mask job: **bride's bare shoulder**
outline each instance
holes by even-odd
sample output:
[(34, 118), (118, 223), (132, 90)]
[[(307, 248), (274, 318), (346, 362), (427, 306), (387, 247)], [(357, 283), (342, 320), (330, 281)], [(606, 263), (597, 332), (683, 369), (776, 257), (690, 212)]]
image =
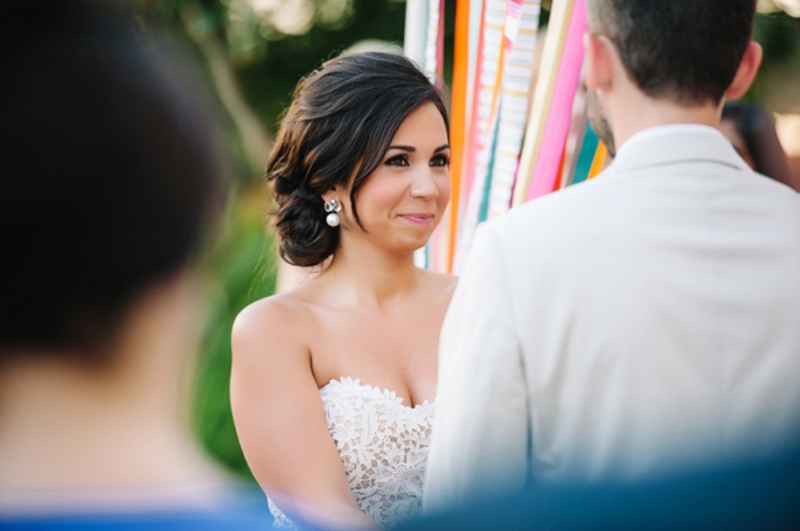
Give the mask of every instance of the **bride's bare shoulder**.
[(268, 356), (270, 352), (279, 352), (283, 355), (290, 352), (305, 352), (307, 348), (304, 339), (307, 335), (308, 329), (313, 324), (307, 303), (295, 292), (278, 294), (253, 302), (242, 310), (235, 319), (232, 331), (232, 343), (234, 359), (254, 353), (259, 353), (259, 356)]
[(247, 306), (238, 314), (234, 324), (234, 330), (255, 328), (260, 330), (266, 327), (272, 328), (277, 324), (284, 324), (297, 318), (303, 311), (303, 306), (295, 295), (291, 293), (276, 294), (253, 302)]

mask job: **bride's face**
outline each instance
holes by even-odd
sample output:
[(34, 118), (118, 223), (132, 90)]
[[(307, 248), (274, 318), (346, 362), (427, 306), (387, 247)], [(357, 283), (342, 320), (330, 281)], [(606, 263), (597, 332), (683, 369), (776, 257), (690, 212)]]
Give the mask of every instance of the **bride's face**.
[[(356, 194), (356, 204), (360, 220), (365, 232), (361, 231), (353, 219), (349, 219), (347, 224), (350, 234), (368, 238), (374, 243), (388, 249), (400, 251), (412, 251), (423, 247), (442, 218), (450, 196), (450, 177), (449, 172), (450, 150), (445, 122), (434, 103), (425, 103), (410, 114), (399, 127), (380, 165), (365, 181)], [(346, 208), (349, 215), (352, 209)]]

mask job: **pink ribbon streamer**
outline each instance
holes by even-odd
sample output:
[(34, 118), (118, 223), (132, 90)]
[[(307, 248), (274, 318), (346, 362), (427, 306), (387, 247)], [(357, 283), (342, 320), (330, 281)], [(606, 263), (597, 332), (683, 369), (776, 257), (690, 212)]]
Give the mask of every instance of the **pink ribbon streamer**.
[(570, 125), (573, 104), (579, 83), (584, 54), (583, 43), (583, 36), (588, 30), (588, 24), (585, 0), (575, 0), (558, 76), (542, 142), (527, 197), (528, 201), (550, 193), (554, 188)]

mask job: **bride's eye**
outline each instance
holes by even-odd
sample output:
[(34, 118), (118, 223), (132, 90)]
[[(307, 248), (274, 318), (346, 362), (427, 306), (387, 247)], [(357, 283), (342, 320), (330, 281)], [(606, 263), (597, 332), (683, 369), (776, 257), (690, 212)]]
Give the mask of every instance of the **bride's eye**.
[(388, 159), (385, 163), (386, 165), (395, 166), (408, 166), (409, 164), (408, 160), (406, 155), (398, 155)]
[(449, 166), (450, 160), (448, 156), (444, 155), (438, 155), (430, 160), (429, 165), (435, 167), (444, 167)]

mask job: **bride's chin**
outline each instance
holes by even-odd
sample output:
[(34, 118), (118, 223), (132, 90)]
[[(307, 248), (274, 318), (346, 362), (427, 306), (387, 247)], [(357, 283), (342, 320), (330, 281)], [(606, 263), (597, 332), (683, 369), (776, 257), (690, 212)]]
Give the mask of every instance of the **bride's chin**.
[(398, 255), (412, 255), (417, 251), (424, 248), (428, 242), (429, 238), (414, 240), (405, 239), (398, 241), (391, 245), (392, 253)]
[(431, 226), (420, 230), (411, 232), (411, 231), (405, 233), (404, 235), (410, 246), (416, 246), (416, 250), (423, 247), (430, 241), (436, 226)]
[(424, 248), (431, 238), (434, 228), (426, 228), (426, 230), (408, 231), (409, 230), (398, 231), (391, 235), (385, 233), (383, 238), (379, 238), (375, 243), (384, 249), (396, 255), (412, 254), (418, 250)]
[(427, 245), (430, 240), (430, 234), (428, 237), (419, 240), (409, 244), (406, 248), (412, 253), (422, 249)]

